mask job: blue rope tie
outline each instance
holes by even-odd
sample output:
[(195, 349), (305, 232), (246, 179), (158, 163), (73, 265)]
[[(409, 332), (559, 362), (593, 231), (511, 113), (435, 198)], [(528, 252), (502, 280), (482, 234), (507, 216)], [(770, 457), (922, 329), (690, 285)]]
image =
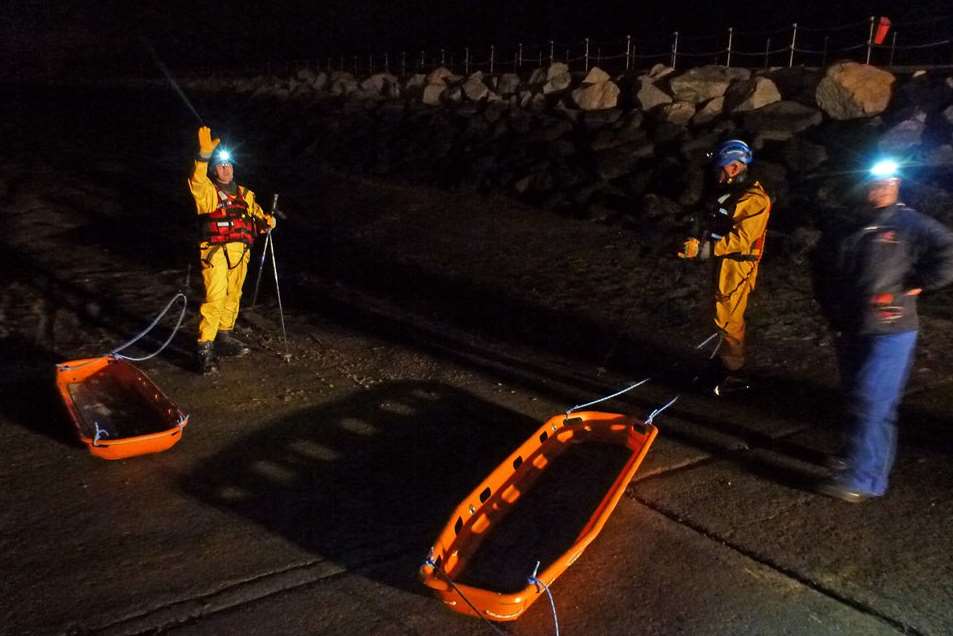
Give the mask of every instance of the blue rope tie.
[(555, 602), (550, 590), (544, 581), (537, 577), (537, 573), (540, 565), (540, 561), (537, 561), (533, 571), (528, 580), (529, 583), (535, 585), (537, 593), (539, 593), (541, 587), (546, 593), (550, 602), (554, 622), (555, 636), (559, 636), (559, 628), (557, 612)]

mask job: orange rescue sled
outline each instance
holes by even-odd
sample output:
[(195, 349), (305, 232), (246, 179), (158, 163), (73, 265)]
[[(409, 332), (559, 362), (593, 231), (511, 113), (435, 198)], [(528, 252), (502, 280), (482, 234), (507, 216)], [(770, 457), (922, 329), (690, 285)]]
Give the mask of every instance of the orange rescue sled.
[(630, 416), (592, 411), (553, 416), (518, 448), (459, 504), (419, 570), (419, 577), (447, 606), (460, 613), (477, 616), (474, 607), (485, 618), (496, 621), (512, 621), (518, 619), (545, 591), (531, 583), (517, 593), (507, 594), (456, 582), (483, 541), (495, 526), (506, 516), (540, 476), (571, 444), (589, 442), (617, 444), (626, 447), (631, 453), (615, 480), (572, 545), (536, 576), (548, 587), (577, 559), (597, 536), (642, 462), (657, 434), (657, 427)]
[(78, 436), (92, 454), (105, 459), (121, 459), (138, 455), (165, 451), (178, 442), (189, 418), (137, 367), (113, 355), (70, 361), (56, 365), (56, 385), (76, 428)]

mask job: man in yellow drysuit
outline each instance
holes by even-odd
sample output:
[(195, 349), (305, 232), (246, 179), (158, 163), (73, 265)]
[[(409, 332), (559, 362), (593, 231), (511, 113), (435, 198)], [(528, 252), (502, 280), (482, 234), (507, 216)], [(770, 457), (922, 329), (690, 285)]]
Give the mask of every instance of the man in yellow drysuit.
[(222, 356), (243, 356), (251, 350), (231, 334), (238, 315), (241, 294), (251, 250), (256, 234), (276, 226), (275, 217), (265, 213), (257, 203), (253, 192), (237, 184), (234, 179), (234, 166), (230, 154), (223, 148), (218, 148), (221, 139), (212, 139), (210, 128), (203, 126), (198, 131), (199, 154), (195, 162), (189, 185), (200, 219), (200, 255), (206, 299), (200, 308), (200, 320), (196, 353), (196, 369), (203, 375), (218, 372), (216, 352)]
[(700, 235), (688, 238), (679, 257), (689, 259), (706, 259), (710, 257), (715, 260), (715, 284), (714, 297), (715, 325), (722, 337), (717, 360), (700, 378), (701, 389), (718, 396), (732, 390), (747, 388), (746, 383), (736, 375), (745, 363), (745, 326), (744, 315), (750, 293), (755, 287), (772, 202), (761, 184), (750, 177), (748, 170), (752, 159), (751, 148), (742, 141), (734, 139), (721, 143), (711, 158), (718, 182), (715, 204)]

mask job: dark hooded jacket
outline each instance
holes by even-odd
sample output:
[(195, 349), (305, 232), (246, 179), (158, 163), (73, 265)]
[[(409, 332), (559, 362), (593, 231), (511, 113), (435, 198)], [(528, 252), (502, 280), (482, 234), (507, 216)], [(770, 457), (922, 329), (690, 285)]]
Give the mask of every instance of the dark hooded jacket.
[(901, 203), (883, 208), (862, 207), (851, 214), (832, 219), (819, 242), (813, 263), (815, 294), (834, 330), (855, 334), (890, 334), (918, 329), (917, 296), (906, 294), (913, 289), (936, 289), (953, 282), (953, 232), (939, 222)]

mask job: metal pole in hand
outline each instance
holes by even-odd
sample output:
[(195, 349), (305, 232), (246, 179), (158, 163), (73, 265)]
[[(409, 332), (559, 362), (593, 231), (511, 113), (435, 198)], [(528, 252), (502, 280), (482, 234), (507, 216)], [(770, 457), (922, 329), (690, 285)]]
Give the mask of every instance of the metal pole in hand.
[[(267, 234), (265, 243), (264, 243), (262, 255), (256, 280), (252, 301), (250, 308), (254, 307), (257, 302), (258, 295), (263, 268), (269, 245), (271, 241), (270, 229)], [(277, 192), (273, 197), (271, 209), (271, 212), (273, 216), (277, 214), (277, 204), (279, 196)]]
[[(280, 293), (279, 283), (274, 250), (274, 241), (270, 239), (269, 244), (276, 288), (276, 295), (278, 304), (282, 334), (285, 352), (282, 357), (286, 362), (290, 362), (291, 356), (288, 345), (283, 309)], [(268, 232), (268, 238), (271, 239), (271, 229)]]

